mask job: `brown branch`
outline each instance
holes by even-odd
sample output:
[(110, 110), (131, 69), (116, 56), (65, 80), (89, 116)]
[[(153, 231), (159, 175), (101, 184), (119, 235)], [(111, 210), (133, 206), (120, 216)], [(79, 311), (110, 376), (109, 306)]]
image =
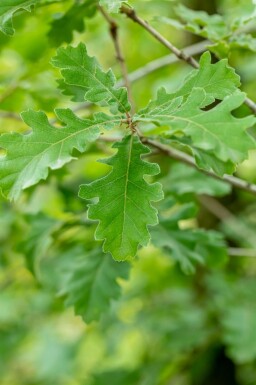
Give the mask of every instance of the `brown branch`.
[[(127, 17), (143, 27), (146, 30), (162, 44), (166, 47), (177, 56), (180, 60), (184, 61), (190, 65), (194, 68), (199, 69), (199, 63), (190, 55), (185, 54), (182, 50), (180, 50), (175, 46), (171, 43), (156, 30), (147, 22), (141, 18), (137, 15), (134, 9), (128, 7), (123, 5), (121, 8), (121, 13), (127, 14)], [(246, 104), (255, 115), (256, 113), (256, 103), (249, 98), (247, 96), (243, 104)]]
[(122, 13), (126, 14), (129, 18), (140, 25), (145, 29), (161, 43), (177, 56), (180, 60), (182, 60), (186, 62), (195, 68), (199, 68), (199, 65), (197, 61), (191, 56), (186, 55), (186, 54), (171, 43), (156, 30), (151, 26), (150, 27), (149, 23), (144, 20), (137, 15), (134, 9), (128, 7), (123, 5), (121, 8), (121, 13)]
[[(151, 61), (128, 74), (128, 77), (131, 83), (137, 81), (151, 73), (168, 65), (175, 63), (180, 60), (175, 54), (168, 54), (152, 61)], [(183, 52), (188, 55), (192, 55), (199, 54), (203, 52), (207, 49), (207, 45), (211, 43), (207, 39), (200, 42), (183, 48)], [(118, 86), (123, 85), (123, 83), (120, 79), (117, 83)]]
[[(127, 67), (126, 64), (121, 48), (118, 31), (119, 26), (118, 25), (114, 19), (110, 17), (110, 15), (106, 12), (104, 8), (100, 6), (97, 7), (109, 25), (109, 29), (111, 37), (113, 41), (116, 54), (116, 58), (118, 61), (120, 65), (123, 79), (125, 87), (127, 88), (128, 98), (131, 105), (131, 110), (133, 114), (134, 112), (134, 101), (132, 95), (131, 89), (131, 85), (129, 80)], [(129, 113), (127, 113), (127, 119), (129, 123), (129, 127), (130, 126), (132, 125), (132, 121), (131, 117)]]

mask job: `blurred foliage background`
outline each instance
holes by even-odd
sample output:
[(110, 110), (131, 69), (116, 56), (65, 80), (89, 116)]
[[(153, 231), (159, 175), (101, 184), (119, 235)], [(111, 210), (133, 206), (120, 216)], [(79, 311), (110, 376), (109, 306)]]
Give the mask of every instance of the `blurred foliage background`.
[[(93, 239), (94, 224), (86, 219), (86, 204), (77, 197), (78, 185), (106, 174), (108, 167), (96, 161), (113, 152), (108, 144), (93, 144), (86, 154), (77, 154), (80, 159), (50, 174), (47, 180), (26, 190), (17, 203), (9, 203), (1, 197), (0, 235), (0, 385), (159, 385), (256, 385), (256, 259), (245, 255), (227, 257), (221, 242), (212, 234), (211, 251), (205, 264), (183, 263), (183, 257), (193, 246), (185, 232), (182, 249), (163, 252), (151, 245), (141, 250), (137, 259), (126, 269), (120, 282), (122, 293), (100, 317), (99, 321), (86, 323), (73, 313), (72, 300), (63, 289), (76, 276), (79, 287), (79, 273), (83, 268), (82, 259), (98, 246)], [(72, 40), (72, 44), (86, 43), (90, 55), (95, 55), (105, 68), (112, 67), (117, 77), (121, 76), (107, 24), (100, 13), (85, 15), (79, 12), (71, 17), (76, 29), (59, 18), (73, 6), (73, 1), (67, 0), (36, 7), (31, 13), (21, 12), (14, 17), (15, 34), (12, 38), (0, 33), (0, 116), (1, 132), (15, 131), (24, 132), (28, 129), (19, 118), (19, 113), (29, 108), (45, 110), (52, 119), (54, 107), (75, 107), (74, 103), (60, 93), (57, 87), (58, 71), (48, 63), (58, 46)], [(247, 193), (231, 189), (226, 185), (196, 174), (190, 180), (191, 169), (154, 153), (151, 158), (158, 161), (162, 170), (161, 178), (167, 189), (167, 197), (173, 206), (173, 222), (178, 221), (184, 230), (201, 227), (222, 232), (229, 247), (256, 249), (256, 209), (255, 198)], [(167, 50), (123, 15), (114, 15), (120, 27), (120, 37), (129, 72), (167, 54)], [(162, 84), (170, 91), (179, 85), (190, 70), (186, 63), (178, 62), (155, 71), (132, 84), (132, 91), (136, 106), (143, 107), (155, 94), (157, 88)], [(182, 48), (203, 39), (160, 22), (159, 17), (168, 16), (172, 18), (175, 1), (135, 0), (130, 2), (138, 12), (176, 45)], [(241, 76), (242, 88), (256, 101), (256, 56), (252, 50), (234, 48), (229, 53), (229, 62)], [(228, 19), (252, 12), (253, 2), (246, 0), (187, 0), (182, 3), (192, 9), (222, 14)], [(239, 167), (236, 174), (249, 181), (256, 182), (255, 160), (256, 153), (250, 153), (250, 159)], [(89, 116), (91, 109), (80, 109), (79, 116)], [(103, 275), (102, 285), (107, 284)]]

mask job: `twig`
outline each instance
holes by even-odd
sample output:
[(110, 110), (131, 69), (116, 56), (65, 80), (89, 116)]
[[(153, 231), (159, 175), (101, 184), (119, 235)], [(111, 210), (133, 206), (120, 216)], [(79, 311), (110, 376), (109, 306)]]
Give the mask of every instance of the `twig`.
[[(128, 97), (129, 100), (131, 105), (131, 110), (133, 114), (134, 112), (134, 101), (132, 95), (131, 89), (131, 85), (128, 76), (128, 72), (125, 60), (122, 52), (118, 34), (118, 30), (119, 26), (118, 25), (114, 19), (110, 17), (103, 7), (99, 6), (98, 7), (98, 8), (109, 25), (109, 29), (114, 45), (116, 53), (116, 57), (120, 65), (124, 84), (127, 89)], [(127, 118), (130, 125), (132, 122), (131, 118), (129, 115), (131, 114), (128, 114)]]
[(191, 166), (197, 169), (203, 173), (212, 177), (219, 180), (225, 181), (235, 187), (253, 194), (256, 195), (256, 185), (248, 182), (236, 177), (229, 175), (224, 174), (222, 177), (217, 175), (212, 171), (208, 171), (198, 168), (194, 160), (194, 158), (187, 154), (173, 148), (168, 147), (154, 140), (145, 137), (141, 137), (142, 142), (150, 145), (158, 149), (163, 153), (172, 158), (178, 160)]
[(0, 118), (8, 118), (20, 121), (22, 121), (21, 117), (20, 116), (20, 115), (10, 111), (0, 111)]
[[(170, 54), (162, 57), (158, 59), (152, 61), (132, 72), (128, 74), (128, 78), (131, 83), (137, 81), (151, 73), (161, 68), (170, 64), (176, 63), (179, 59), (175, 54)], [(203, 41), (189, 46), (184, 48), (183, 51), (187, 54), (192, 54), (192, 55), (204, 52), (209, 43), (208, 39)], [(92, 105), (92, 104), (88, 102), (77, 106), (72, 110), (75, 112), (80, 111)], [(125, 85), (124, 79), (120, 79), (116, 84), (117, 88), (118, 87)]]
[[(212, 171), (208, 171), (198, 168), (195, 162), (193, 157), (185, 153), (170, 147), (168, 147), (156, 141), (144, 136), (139, 136), (142, 142), (151, 146), (157, 149), (162, 153), (163, 153), (167, 156), (180, 161), (190, 166), (207, 175), (219, 180), (224, 181), (235, 187), (250, 193), (256, 196), (256, 184), (250, 183), (240, 178), (225, 174), (222, 177), (216, 174)], [(106, 142), (114, 142), (119, 141), (123, 138), (117, 137), (108, 137), (102, 135), (99, 139)], [(225, 215), (225, 219), (230, 218), (230, 214), (228, 210), (222, 215)], [(224, 217), (221, 218), (224, 219)]]
[[(128, 74), (129, 82), (133, 82), (137, 81), (151, 73), (161, 68), (171, 64), (175, 63), (180, 60), (179, 59), (175, 54), (169, 54), (152, 61), (132, 72)], [(205, 51), (207, 47), (207, 45), (211, 43), (207, 40), (204, 40), (200, 42), (189, 46), (184, 48), (183, 51), (186, 55), (194, 55), (199, 54)], [(123, 84), (122, 80), (118, 80), (117, 85), (119, 86)]]
[(199, 65), (197, 61), (191, 56), (186, 55), (186, 54), (171, 43), (156, 30), (147, 22), (138, 16), (133, 8), (130, 8), (126, 6), (122, 6), (121, 9), (121, 13), (125, 14), (131, 19), (135, 22), (142, 26), (145, 29), (161, 43), (165, 46), (176, 55), (179, 59), (184, 61), (186, 62), (195, 68), (199, 68)]
[[(137, 15), (134, 9), (130, 8), (127, 7), (123, 5), (121, 8), (121, 13), (122, 13), (126, 14), (128, 18), (129, 18), (140, 25), (159, 41), (162, 44), (166, 47), (177, 56), (180, 60), (184, 61), (190, 65), (194, 68), (198, 69), (199, 67), (199, 63), (190, 55), (188, 55), (179, 49), (171, 43), (156, 30), (147, 22), (141, 18)], [(255, 115), (256, 113), (256, 103), (249, 98), (247, 96), (245, 100), (244, 99), (244, 104), (246, 104), (251, 110)]]

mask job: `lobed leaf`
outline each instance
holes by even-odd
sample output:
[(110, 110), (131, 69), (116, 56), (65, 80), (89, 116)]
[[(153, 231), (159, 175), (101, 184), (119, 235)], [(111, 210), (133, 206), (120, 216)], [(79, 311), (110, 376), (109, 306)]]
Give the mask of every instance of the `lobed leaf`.
[(56, 114), (59, 119), (65, 126), (61, 128), (56, 128), (50, 124), (45, 113), (31, 110), (22, 113), (22, 118), (26, 124), (32, 128), (31, 132), (27, 134), (11, 133), (3, 134), (0, 138), (0, 146), (8, 151), (5, 156), (0, 158), (0, 186), (4, 195), (11, 199), (17, 199), (22, 190), (37, 183), (42, 179), (46, 179), (48, 173), (48, 169), (58, 169), (68, 162), (73, 159), (71, 150), (76, 149), (81, 152), (85, 151), (89, 143), (95, 140), (100, 135), (100, 127), (110, 128), (119, 123), (120, 118), (100, 113), (96, 114), (93, 119), (79, 119), (70, 109), (57, 109)]
[(238, 364), (244, 364), (249, 362), (255, 360), (256, 356), (256, 348), (255, 344), (256, 334), (255, 328), (256, 320), (256, 313), (255, 302), (250, 302), (252, 303), (247, 303), (231, 305), (226, 306), (224, 314), (222, 321), (224, 332), (223, 338), (226, 345), (229, 356), (235, 360)]
[(216, 14), (210, 15), (204, 11), (193, 10), (181, 4), (180, 4), (175, 8), (175, 12), (179, 20), (162, 17), (158, 18), (160, 21), (170, 25), (175, 28), (188, 31), (197, 35), (208, 39), (215, 44), (209, 45), (209, 49), (219, 57), (226, 57), (231, 49), (235, 48), (251, 50), (255, 52), (256, 40), (250, 33), (241, 33), (241, 29), (248, 23), (255, 19), (256, 15), (255, 6), (254, 7), (254, 11), (243, 17), (229, 21), (226, 20), (222, 15)]
[(23, 10), (27, 11), (31, 11), (31, 7), (39, 3), (41, 1), (39, 0), (1, 0), (0, 9), (0, 29), (4, 34), (12, 36), (14, 34), (14, 30), (12, 22), (13, 15), (18, 11)]
[[(90, 57), (87, 53), (85, 45), (81, 43), (76, 47), (68, 46), (65, 48), (59, 48), (56, 55), (51, 62), (56, 67), (60, 69), (65, 82), (61, 81), (60, 85), (65, 94), (71, 94), (77, 101), (77, 95), (83, 95), (84, 99), (90, 102), (101, 105), (106, 105), (115, 110), (117, 109), (121, 112), (124, 113), (129, 111), (131, 107), (128, 101), (127, 91), (125, 87), (115, 88), (116, 79), (111, 69), (106, 72), (103, 71), (100, 66), (95, 57)], [(76, 91), (76, 87), (78, 87), (78, 91)], [(82, 93), (82, 88), (84, 92)]]
[[(255, 124), (255, 118), (251, 116), (240, 119), (233, 116), (232, 111), (239, 107), (245, 99), (245, 95), (236, 89), (239, 84), (239, 78), (235, 73), (233, 69), (228, 66), (226, 59), (214, 64), (210, 64), (210, 54), (205, 52), (200, 61), (200, 68), (191, 72), (181, 87), (176, 92), (169, 94), (163, 88), (159, 90), (156, 100), (150, 102), (146, 108), (141, 110), (135, 117), (135, 121), (152, 122), (157, 125), (169, 127), (167, 135), (173, 136), (182, 143), (186, 138), (186, 145), (192, 149), (199, 167), (209, 169), (208, 163), (204, 161), (207, 157), (210, 162), (211, 157), (220, 164), (215, 168), (220, 175), (228, 170), (233, 171), (236, 164), (247, 158), (248, 150), (255, 148), (255, 143), (245, 130)], [(210, 105), (217, 99), (223, 101), (214, 106)]]
[(210, 15), (204, 11), (196, 11), (188, 8), (181, 4), (174, 8), (176, 15), (182, 20), (184, 29), (185, 29), (195, 34), (209, 39), (210, 40), (216, 41), (224, 39), (230, 35), (231, 33), (230, 29), (226, 22), (222, 16), (218, 14)]
[(226, 262), (227, 256), (224, 239), (221, 234), (215, 231), (206, 231), (202, 229), (188, 229), (182, 230), (179, 226), (179, 221), (193, 217), (196, 215), (196, 207), (191, 203), (183, 205), (179, 208), (168, 218), (160, 218), (160, 224), (152, 230), (152, 242), (155, 246), (159, 247), (179, 263), (181, 268), (185, 273), (190, 274), (195, 272), (195, 264), (205, 264), (210, 267), (214, 267), (222, 264)]
[(192, 91), (196, 87), (203, 88), (206, 95), (205, 103), (208, 104), (213, 103), (215, 99), (222, 100), (227, 96), (235, 92), (240, 85), (240, 78), (233, 68), (229, 66), (227, 59), (223, 59), (213, 64), (211, 62), (211, 55), (209, 51), (203, 53), (200, 59), (199, 64), (199, 69), (192, 70), (189, 75), (185, 79), (183, 84), (175, 93), (176, 97), (180, 96), (187, 97)]
[(154, 225), (158, 223), (157, 214), (157, 210), (151, 206), (151, 201), (160, 201), (163, 197), (163, 192), (159, 183), (150, 184), (145, 181), (144, 176), (149, 175), (153, 176), (159, 173), (159, 166), (142, 160), (141, 156), (150, 152), (148, 148), (142, 144), (137, 136), (129, 135), (124, 138), (121, 142), (115, 143), (113, 147), (118, 149), (118, 152), (112, 157), (102, 162), (113, 167), (112, 171), (104, 177), (89, 184), (80, 186), (79, 196), (84, 199), (91, 199), (95, 197), (99, 198), (98, 202), (93, 204), (89, 205), (88, 217), (93, 220), (100, 220), (95, 235), (96, 239), (100, 240), (104, 240), (103, 251), (111, 253), (115, 260), (124, 260), (130, 257), (134, 257), (140, 244), (146, 246), (150, 238), (147, 225)]
[(85, 322), (90, 322), (94, 320), (98, 320), (102, 314), (108, 310), (111, 300), (118, 298), (121, 293), (121, 288), (116, 280), (121, 278), (126, 279), (128, 278), (130, 264), (126, 263), (119, 263), (113, 260), (110, 255), (103, 255), (101, 249), (96, 248), (78, 260), (73, 266), (69, 273), (69, 277), (66, 282), (62, 294), (68, 295), (65, 304), (68, 306), (74, 306), (76, 315), (81, 315)]
[(83, 32), (85, 28), (84, 18), (88, 17), (88, 18), (92, 17), (95, 13), (97, 8), (97, 0), (87, 0), (81, 4), (77, 3), (73, 4), (68, 10), (68, 11), (55, 18), (51, 23), (51, 27), (48, 33), (49, 38), (52, 44), (56, 46), (60, 45), (64, 42), (69, 43), (72, 41), (73, 35), (73, 31)]

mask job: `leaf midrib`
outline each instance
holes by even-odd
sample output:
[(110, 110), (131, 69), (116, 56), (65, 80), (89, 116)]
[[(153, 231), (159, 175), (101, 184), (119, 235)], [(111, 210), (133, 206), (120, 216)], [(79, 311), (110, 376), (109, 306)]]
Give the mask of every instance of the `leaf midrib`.
[(125, 220), (126, 214), (127, 196), (127, 191), (129, 179), (129, 175), (131, 162), (132, 146), (133, 142), (133, 135), (131, 135), (130, 144), (129, 149), (127, 166), (125, 182), (124, 197), (124, 203), (123, 216), (123, 220), (121, 236), (121, 240), (120, 249), (123, 249), (124, 234)]

